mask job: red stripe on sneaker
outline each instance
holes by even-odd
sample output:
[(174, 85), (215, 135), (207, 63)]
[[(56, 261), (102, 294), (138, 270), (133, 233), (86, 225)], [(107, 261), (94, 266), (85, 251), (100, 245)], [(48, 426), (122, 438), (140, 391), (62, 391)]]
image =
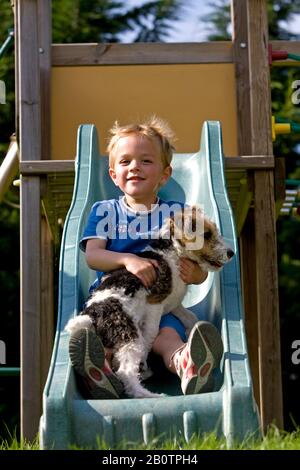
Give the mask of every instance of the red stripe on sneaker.
[(100, 381), (102, 377), (101, 373), (98, 369), (94, 368), (90, 368), (89, 371), (90, 376), (95, 380), (98, 381)]
[(199, 375), (202, 377), (204, 377), (208, 372), (211, 366), (211, 364), (210, 363), (206, 363), (201, 369)]

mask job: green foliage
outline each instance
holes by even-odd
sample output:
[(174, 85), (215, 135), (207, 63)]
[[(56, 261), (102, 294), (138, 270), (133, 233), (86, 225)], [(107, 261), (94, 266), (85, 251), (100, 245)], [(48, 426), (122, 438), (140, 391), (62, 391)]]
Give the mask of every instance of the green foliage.
[[(20, 310), (19, 297), (19, 212), (2, 203), (0, 209), (0, 257), (1, 261), (0, 270), (0, 285), (1, 307), (1, 314), (3, 321), (0, 333), (0, 339), (6, 343), (6, 356), (7, 365), (12, 366), (19, 366), (19, 346), (20, 340), (19, 333), (20, 329), (19, 310)], [(0, 426), (0, 435), (4, 436), (6, 432), (5, 422), (10, 429), (17, 425), (19, 417), (16, 413), (19, 401), (19, 377), (1, 377), (0, 382), (0, 413), (1, 417)]]
[(269, 36), (270, 40), (292, 40), (299, 39), (300, 34), (297, 35), (290, 32), (287, 28), (287, 22), (291, 20), (294, 14), (298, 14), (300, 6), (300, 0), (268, 0), (268, 4), (267, 6), (268, 10), (269, 28)]
[[(177, 450), (299, 450), (300, 446), (300, 430), (299, 428), (290, 433), (280, 430), (275, 427), (270, 427), (266, 435), (261, 438), (250, 436), (242, 442), (227, 443), (224, 437), (217, 437), (215, 433), (208, 433), (201, 436), (193, 436), (187, 444), (184, 439), (171, 439), (163, 441), (160, 444), (157, 439), (153, 439), (149, 444), (124, 442), (112, 447), (99, 438), (97, 440), (97, 450), (166, 450), (170, 451)], [(7, 439), (0, 441), (0, 450), (39, 450), (39, 445), (38, 436), (32, 443), (25, 441), (19, 441), (15, 434)], [(83, 448), (73, 445), (69, 450), (89, 450), (89, 448)]]
[(230, 0), (218, 0), (214, 2), (209, 2), (209, 6), (214, 10), (199, 20), (206, 25), (206, 28), (211, 32), (208, 36), (209, 41), (218, 41), (231, 40), (231, 33), (229, 30), (231, 22), (231, 17)]
[[(14, 90), (15, 86), (14, 77), (14, 53), (13, 40), (10, 45), (0, 60), (0, 79), (4, 81), (6, 86), (6, 105), (0, 105), (0, 164), (7, 150), (10, 136), (15, 130), (15, 115)], [(9, 0), (0, 0), (1, 23), (0, 26), (0, 45), (2, 45), (8, 36), (8, 32), (13, 26), (14, 19)]]
[(38, 436), (31, 442), (21, 439), (20, 441), (17, 436), (17, 432), (15, 429), (14, 434), (11, 434), (9, 430), (7, 428), (8, 438), (6, 439), (1, 439), (0, 437), (0, 451), (7, 450), (38, 450), (40, 449)]
[(168, 37), (171, 22), (178, 20), (178, 13), (182, 2), (178, 0), (155, 0), (149, 1), (139, 7), (128, 7), (125, 1), (105, 0), (58, 0), (52, 0), (53, 28), (53, 42), (60, 43), (115, 42), (119, 42), (123, 33), (134, 31), (135, 35), (133, 42), (161, 42)]
[[(291, 33), (288, 29), (288, 22), (293, 19), (294, 14), (299, 14), (300, 8), (300, 0), (268, 0), (267, 5), (269, 28), (269, 36), (270, 40), (294, 40), (300, 38), (300, 31), (298, 35)], [(209, 31), (213, 31), (208, 35), (208, 39), (212, 41), (225, 40), (231, 40), (230, 24), (231, 22), (230, 0), (217, 0), (208, 2), (208, 5), (212, 8), (212, 12), (201, 18), (201, 22), (206, 25)]]

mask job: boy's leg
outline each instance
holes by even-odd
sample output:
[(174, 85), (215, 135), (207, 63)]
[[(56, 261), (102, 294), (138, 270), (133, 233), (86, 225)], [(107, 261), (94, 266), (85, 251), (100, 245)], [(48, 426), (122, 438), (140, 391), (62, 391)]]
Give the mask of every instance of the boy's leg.
[(213, 369), (219, 365), (223, 352), (223, 346), (220, 334), (216, 328), (210, 323), (201, 321), (196, 324), (191, 331), (187, 343), (182, 332), (183, 324), (176, 318), (175, 322), (172, 314), (168, 314), (163, 317), (160, 331), (153, 346), (153, 351), (158, 354), (161, 355), (167, 368), (172, 372), (177, 374), (181, 379), (181, 387), (184, 394), (190, 394), (211, 391), (213, 387), (213, 380), (212, 373)]
[(172, 327), (167, 327), (167, 326), (160, 329), (159, 333), (153, 345), (152, 350), (157, 354), (161, 356), (167, 369), (176, 374), (176, 370), (173, 361), (171, 359), (175, 351), (185, 346), (185, 342), (183, 342), (177, 331)]
[(100, 339), (92, 329), (86, 328), (81, 328), (73, 333), (70, 338), (69, 347), (69, 351), (71, 363), (81, 380), (81, 385), (86, 398), (103, 399), (109, 399), (118, 398), (123, 391), (123, 385), (111, 369), (108, 362), (105, 357), (105, 351)]

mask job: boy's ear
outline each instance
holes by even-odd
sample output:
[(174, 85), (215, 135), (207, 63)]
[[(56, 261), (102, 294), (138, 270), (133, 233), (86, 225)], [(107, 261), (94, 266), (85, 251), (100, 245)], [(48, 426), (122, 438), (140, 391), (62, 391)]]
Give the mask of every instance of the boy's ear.
[(164, 167), (163, 174), (161, 180), (161, 185), (164, 185), (168, 180), (171, 177), (172, 173), (172, 168), (170, 165), (165, 168)]
[(116, 181), (116, 174), (114, 169), (110, 167), (109, 170), (109, 174), (115, 185), (118, 186), (117, 182)]

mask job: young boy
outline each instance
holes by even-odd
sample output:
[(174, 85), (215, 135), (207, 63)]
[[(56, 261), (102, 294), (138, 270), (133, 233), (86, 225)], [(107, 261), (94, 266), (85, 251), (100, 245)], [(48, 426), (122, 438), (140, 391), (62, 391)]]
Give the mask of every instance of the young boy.
[[(159, 188), (167, 182), (172, 173), (171, 162), (173, 150), (172, 142), (174, 137), (167, 123), (154, 116), (148, 121), (141, 124), (133, 124), (121, 127), (116, 122), (110, 133), (111, 137), (108, 145), (109, 161), (109, 174), (116, 186), (120, 188), (124, 195), (121, 199), (117, 199), (94, 203), (80, 246), (85, 251), (87, 264), (97, 272), (97, 279), (92, 288), (99, 284), (104, 273), (123, 267), (139, 278), (145, 287), (149, 288), (156, 279), (157, 260), (141, 258), (135, 254), (146, 248), (154, 233), (158, 233), (164, 221), (162, 217), (155, 217), (164, 203), (171, 207), (174, 201), (163, 201), (157, 197)], [(204, 336), (204, 322), (199, 322), (193, 327), (187, 341), (185, 328), (179, 319), (170, 313), (162, 316), (159, 333), (153, 345), (153, 351), (162, 357), (166, 368), (180, 377), (183, 394), (189, 394), (208, 391), (212, 370), (218, 366), (213, 344), (222, 342), (217, 329), (213, 328), (212, 336), (207, 341)], [(122, 385), (110, 367), (111, 352), (103, 347), (101, 340), (92, 330), (82, 329), (80, 335), (70, 339), (70, 355), (72, 364), (77, 372), (82, 376), (91, 396), (95, 398), (117, 398), (122, 390)], [(180, 262), (180, 272), (183, 281), (188, 284), (201, 284), (206, 278), (208, 273), (202, 271), (199, 265), (183, 257)], [(137, 221), (144, 227), (146, 219), (149, 230), (131, 233), (131, 227), (138, 227)], [(113, 226), (102, 228), (105, 217), (114, 221)], [(159, 220), (153, 228), (153, 220)]]

